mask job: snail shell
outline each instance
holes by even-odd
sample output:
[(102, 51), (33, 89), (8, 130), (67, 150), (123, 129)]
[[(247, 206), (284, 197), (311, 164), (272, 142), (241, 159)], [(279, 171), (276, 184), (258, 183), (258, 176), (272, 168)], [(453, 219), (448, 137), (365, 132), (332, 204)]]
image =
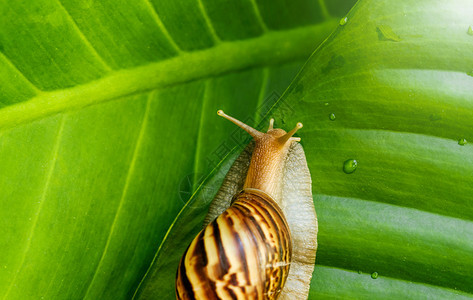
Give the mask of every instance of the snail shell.
[(189, 260), (180, 266), (177, 289), (185, 288), (186, 294), (178, 297), (185, 299), (263, 299), (263, 295), (267, 295), (274, 299), (280, 292), (287, 278), (292, 249), (288, 225), (281, 210), (271, 197), (258, 190), (248, 189), (237, 195), (230, 208), (226, 210), (203, 230), (191, 244), (184, 255)]
[(303, 125), (299, 124), (288, 133), (280, 129), (273, 129), (273, 119), (267, 133), (262, 133), (219, 111), (219, 115), (224, 116), (250, 133), (256, 139), (246, 147), (230, 169), (222, 185), (210, 207), (203, 229), (190, 244), (182, 258), (177, 272), (176, 283), (176, 299), (307, 299), (315, 261), (317, 228), (317, 220), (313, 204), (310, 175), (302, 147), (292, 135)]

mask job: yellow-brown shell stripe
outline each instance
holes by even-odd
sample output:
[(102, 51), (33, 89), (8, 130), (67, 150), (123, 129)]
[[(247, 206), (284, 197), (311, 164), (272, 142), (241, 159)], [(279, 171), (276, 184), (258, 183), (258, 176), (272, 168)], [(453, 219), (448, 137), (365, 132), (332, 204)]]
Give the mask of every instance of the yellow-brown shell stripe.
[(276, 299), (283, 287), (288, 274), (292, 252), (292, 247), (288, 225), (281, 211), (275, 202), (266, 196), (253, 193), (241, 193), (229, 208), (203, 230), (199, 234), (192, 242), (181, 260), (177, 275), (176, 286), (177, 299)]

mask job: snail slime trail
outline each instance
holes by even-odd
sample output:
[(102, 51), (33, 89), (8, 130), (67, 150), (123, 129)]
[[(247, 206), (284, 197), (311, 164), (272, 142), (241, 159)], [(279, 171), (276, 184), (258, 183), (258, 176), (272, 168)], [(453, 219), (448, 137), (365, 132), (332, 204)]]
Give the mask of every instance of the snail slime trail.
[(218, 110), (218, 114), (234, 123), (249, 133), (254, 139), (234, 162), (210, 206), (203, 229), (193, 240), (183, 255), (177, 270), (176, 283), (176, 299), (307, 299), (317, 248), (317, 219), (313, 204), (311, 179), (303, 149), (299, 142), (300, 138), (292, 136), (302, 127), (302, 123), (297, 123), (296, 127), (288, 132), (273, 127), (274, 119), (271, 119), (267, 132), (261, 132)]

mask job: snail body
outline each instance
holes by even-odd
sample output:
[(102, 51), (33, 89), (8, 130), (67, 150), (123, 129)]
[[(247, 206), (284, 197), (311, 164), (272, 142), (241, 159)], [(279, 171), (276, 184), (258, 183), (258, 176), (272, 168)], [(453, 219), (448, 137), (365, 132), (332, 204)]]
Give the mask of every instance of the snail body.
[(296, 127), (287, 133), (281, 129), (274, 129), (272, 119), (267, 133), (262, 133), (219, 111), (218, 114), (230, 120), (248, 132), (254, 139), (237, 159), (227, 175), (209, 210), (205, 227), (193, 240), (182, 257), (177, 273), (176, 282), (176, 299), (307, 299), (310, 281), (315, 261), (317, 226), (316, 216), (312, 200), (310, 175), (302, 148), (297, 142), (300, 138), (291, 137), (303, 125), (299, 122)]

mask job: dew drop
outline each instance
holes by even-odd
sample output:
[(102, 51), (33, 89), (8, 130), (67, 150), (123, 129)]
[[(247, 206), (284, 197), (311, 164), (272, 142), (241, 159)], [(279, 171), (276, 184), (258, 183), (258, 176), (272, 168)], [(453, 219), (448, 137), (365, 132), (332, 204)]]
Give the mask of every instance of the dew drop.
[(329, 119), (333, 121), (337, 118), (336, 117), (334, 113), (332, 113), (329, 115)]
[(371, 278), (373, 279), (377, 279), (378, 277), (378, 272), (374, 272), (371, 274)]
[(329, 102), (325, 102), (324, 105), (327, 106), (329, 105)]
[(466, 145), (467, 144), (467, 140), (464, 138), (460, 139), (459, 138), (458, 144), (462, 146)]
[(468, 35), (473, 36), (473, 29), (470, 25), (467, 32)]
[(346, 160), (343, 165), (343, 170), (346, 174), (350, 174), (354, 172), (356, 170), (357, 166), (357, 161), (354, 159), (348, 159), (350, 160)]
[(345, 17), (341, 19), (339, 23), (342, 27), (343, 26), (347, 23), (348, 19), (348, 17)]
[(402, 40), (401, 39), (393, 30), (390, 26), (386, 25), (379, 25), (377, 28), (378, 36), (379, 40), (384, 41), (400, 42)]

